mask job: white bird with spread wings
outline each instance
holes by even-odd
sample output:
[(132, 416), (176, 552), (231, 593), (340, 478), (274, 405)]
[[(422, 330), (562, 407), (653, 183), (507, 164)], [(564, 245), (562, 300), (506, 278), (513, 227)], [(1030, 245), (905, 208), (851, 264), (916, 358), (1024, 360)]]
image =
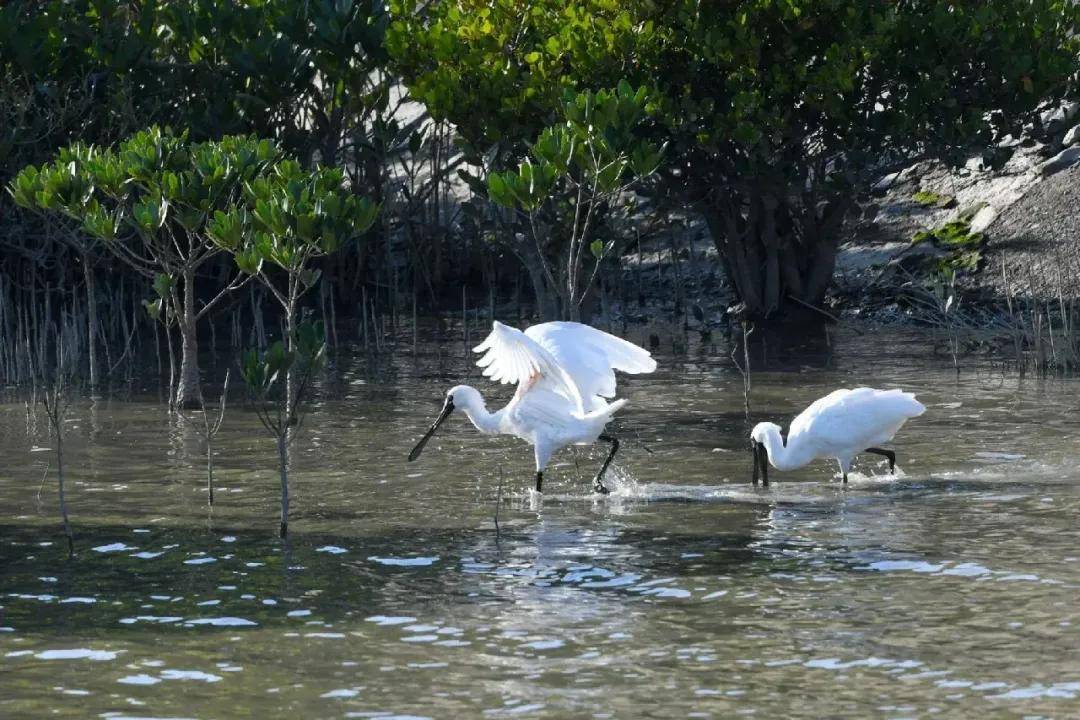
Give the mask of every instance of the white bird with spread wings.
[(489, 412), (480, 393), (468, 385), (458, 385), (449, 390), (441, 413), (409, 455), (409, 461), (415, 460), (438, 428), (455, 409), (461, 408), (477, 429), (484, 433), (514, 435), (534, 446), (536, 465), (536, 491), (541, 492), (544, 468), (555, 451), (572, 444), (585, 445), (601, 440), (611, 444), (611, 450), (594, 480), (595, 492), (608, 493), (602, 479), (619, 447), (619, 440), (603, 432), (614, 413), (627, 402), (621, 399), (608, 401), (616, 395), (615, 369), (629, 374), (652, 373), (656, 368), (656, 362), (647, 351), (631, 343), (589, 326), (573, 322), (550, 322), (531, 326), (524, 332), (495, 321), (490, 335), (473, 351), (484, 354), (477, 364), (485, 376), (500, 383), (517, 383), (517, 389), (510, 403), (500, 410)]

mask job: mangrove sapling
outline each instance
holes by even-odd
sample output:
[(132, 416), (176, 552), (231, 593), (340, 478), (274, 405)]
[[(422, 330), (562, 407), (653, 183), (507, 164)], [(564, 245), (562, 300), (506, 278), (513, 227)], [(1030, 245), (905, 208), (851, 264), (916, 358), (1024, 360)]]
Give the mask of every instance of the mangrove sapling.
[(215, 211), (230, 206), (247, 183), (279, 159), (279, 151), (271, 141), (233, 135), (213, 142), (191, 143), (186, 133), (177, 134), (154, 126), (130, 137), (115, 148), (100, 148), (77, 143), (60, 150), (53, 163), (23, 169), (11, 183), (10, 192), (19, 205), (60, 213), (82, 224), (80, 230), (96, 238), (111, 254), (154, 283), (160, 299), (169, 305), (181, 337), (181, 361), (175, 397), (178, 406), (200, 407), (197, 324), (227, 295), (250, 278), (242, 272), (208, 299), (197, 297), (196, 276), (200, 269), (222, 250), (207, 234), (207, 224)]
[(217, 211), (207, 227), (208, 235), (218, 247), (232, 254), (240, 271), (257, 278), (282, 308), (286, 329), (284, 340), (288, 349), (294, 335), (299, 301), (319, 280), (320, 272), (310, 267), (312, 261), (337, 251), (348, 241), (359, 237), (371, 227), (380, 208), (368, 199), (351, 193), (345, 188), (343, 171), (337, 168), (321, 168), (307, 172), (293, 159), (282, 161), (254, 180), (245, 184), (243, 196), (225, 211)]
[(63, 423), (70, 404), (73, 378), (62, 342), (57, 342), (55, 367), (50, 371), (40, 368), (47, 377), (43, 375), (44, 387), (37, 397), (45, 411), (54, 436), (56, 452), (58, 497), (62, 526), (67, 541), (69, 558), (75, 555), (73, 534), (69, 519), (66, 501), (63, 446), (64, 435), (63, 430)]
[[(321, 322), (304, 322), (295, 328), (293, 340), (288, 348), (280, 339), (262, 351), (251, 349), (243, 354), (241, 369), (243, 378), (251, 395), (257, 415), (265, 428), (274, 438), (277, 449), (281, 495), (279, 535), (283, 538), (287, 536), (290, 498), (289, 489), (290, 446), (301, 418), (300, 411), (313, 375), (325, 362), (325, 328)], [(288, 383), (285, 378), (293, 378), (294, 383)]]
[(500, 464), (499, 471), (499, 480), (497, 488), (497, 492), (496, 501), (493, 519), (496, 532), (496, 544), (498, 544), (501, 536), (501, 530), (499, 522), (499, 518), (502, 499), (502, 491), (504, 476), (503, 470)]
[(219, 403), (219, 410), (217, 420), (213, 422), (210, 421), (208, 409), (204, 403), (203, 407), (204, 435), (207, 457), (207, 476), (208, 506), (213, 507), (214, 497), (213, 472), (214, 468), (213, 442), (223, 422), (226, 407), (229, 378), (229, 373), (227, 369)]
[[(568, 91), (563, 101), (561, 122), (543, 131), (517, 170), (488, 173), (487, 194), (492, 202), (515, 210), (522, 221), (521, 232), (503, 233), (515, 254), (525, 262), (539, 299), (552, 292), (559, 298), (563, 319), (579, 320), (581, 305), (595, 282), (602, 261), (616, 254), (617, 240), (598, 240), (597, 231), (605, 216), (635, 185), (657, 171), (664, 149), (636, 136), (636, 132), (645, 119), (649, 100), (645, 87), (636, 90), (623, 80), (615, 90), (575, 94)], [(586, 267), (589, 256), (593, 261), (591, 269)]]
[[(206, 450), (206, 458), (208, 506), (212, 508), (214, 503), (214, 455), (213, 442), (223, 422), (226, 409), (230, 370), (226, 370), (222, 391), (219, 401), (217, 419), (212, 421), (210, 409), (203, 398), (201, 410), (202, 424), (200, 431), (204, 439)], [(177, 413), (183, 422), (189, 422), (182, 412)]]
[(69, 556), (74, 556), (74, 542), (66, 504), (63, 453), (63, 422), (69, 402), (68, 389), (63, 379), (57, 378), (53, 383), (40, 397), (55, 436), (59, 506), (63, 529), (67, 540)]
[[(176, 368), (176, 360), (172, 336), (172, 328), (175, 324), (175, 316), (169, 303), (173, 281), (170, 276), (163, 274), (157, 274), (152, 284), (157, 297), (155, 300), (142, 299), (142, 305), (154, 326), (155, 338), (155, 349), (157, 353), (158, 370), (159, 378), (161, 374), (161, 366), (160, 349), (158, 343), (158, 325), (163, 328), (165, 337), (169, 363), (168, 386), (168, 407), (170, 412), (176, 409), (176, 402), (177, 396), (172, 392), (175, 386)], [(199, 388), (199, 398), (201, 404), (201, 388)]]
[[(380, 207), (368, 199), (351, 193), (345, 188), (343, 171), (337, 168), (320, 168), (306, 172), (295, 160), (286, 159), (245, 185), (242, 197), (226, 211), (217, 211), (208, 225), (208, 234), (217, 246), (232, 254), (241, 272), (258, 279), (282, 309), (284, 324), (283, 353), (291, 354), (298, 339), (296, 327), (300, 298), (319, 281), (320, 272), (310, 267), (312, 260), (337, 252), (346, 241), (359, 237), (374, 223)], [(287, 449), (291, 436), (291, 423), (280, 423), (279, 449), (282, 465), (282, 537), (287, 533), (288, 502)], [(292, 404), (299, 391), (291, 363), (278, 369), (284, 380), (282, 417), (294, 418)]]

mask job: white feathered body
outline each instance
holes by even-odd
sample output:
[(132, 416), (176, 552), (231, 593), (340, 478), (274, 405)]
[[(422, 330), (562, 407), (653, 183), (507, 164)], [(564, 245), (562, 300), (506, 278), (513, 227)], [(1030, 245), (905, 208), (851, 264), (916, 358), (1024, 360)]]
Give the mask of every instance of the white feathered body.
[(796, 469), (817, 458), (835, 458), (839, 463), (843, 474), (847, 473), (855, 456), (868, 448), (881, 446), (891, 441), (908, 419), (922, 415), (926, 408), (911, 393), (898, 390), (884, 390), (862, 387), (837, 390), (811, 404), (791, 422), (785, 446), (771, 447), (763, 432), (756, 439), (766, 444), (770, 462), (779, 470)]
[(582, 415), (564, 396), (546, 389), (535, 389), (520, 397), (516, 397), (500, 412), (499, 433), (516, 436), (534, 446), (538, 470), (543, 469), (554, 452), (571, 444), (584, 445), (596, 442), (615, 412), (628, 401), (620, 399), (610, 403), (604, 402), (602, 407)]
[(570, 444), (590, 444), (596, 441), (614, 414), (627, 401), (614, 398), (616, 391), (615, 369), (632, 374), (654, 372), (656, 364), (647, 351), (633, 344), (589, 326), (573, 322), (550, 322), (531, 326), (523, 332), (495, 321), (491, 334), (474, 350), (485, 353), (477, 364), (484, 369), (484, 375), (498, 382), (519, 384), (511, 403), (495, 413), (479, 413), (465, 404), (465, 411), (480, 431), (517, 436), (534, 446), (537, 469), (542, 471), (554, 452)]

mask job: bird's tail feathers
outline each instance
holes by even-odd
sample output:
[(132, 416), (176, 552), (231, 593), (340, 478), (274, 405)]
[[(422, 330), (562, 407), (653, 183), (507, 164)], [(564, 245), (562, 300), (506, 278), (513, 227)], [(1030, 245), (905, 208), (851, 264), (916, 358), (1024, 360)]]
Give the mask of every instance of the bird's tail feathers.
[(902, 396), (910, 403), (909, 417), (917, 417), (921, 415), (926, 411), (926, 407), (920, 402), (916, 398), (915, 394), (910, 392), (899, 391)]
[(596, 420), (601, 419), (606, 421), (628, 402), (626, 399), (617, 399), (607, 404), (603, 407), (591, 411), (584, 414), (583, 418), (589, 420)]

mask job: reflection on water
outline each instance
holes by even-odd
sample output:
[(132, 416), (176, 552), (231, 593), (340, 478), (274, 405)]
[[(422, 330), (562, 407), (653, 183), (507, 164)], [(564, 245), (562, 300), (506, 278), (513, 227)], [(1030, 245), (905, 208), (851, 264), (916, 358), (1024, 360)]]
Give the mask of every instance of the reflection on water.
[(0, 678), (0, 715), (7, 717), (335, 717), (644, 717), (1005, 715), (1068, 716), (1080, 705), (1078, 508), (1076, 381), (1020, 382), (980, 373), (960, 377), (922, 357), (918, 339), (839, 338), (835, 360), (793, 357), (754, 378), (754, 418), (786, 421), (811, 400), (840, 385), (901, 385), (918, 393), (929, 412), (906, 426), (896, 445), (901, 469), (894, 478), (873, 458), (862, 458), (847, 490), (834, 480), (833, 462), (775, 476), (768, 490), (750, 487), (740, 379), (720, 351), (664, 360), (659, 375), (623, 382), (630, 404), (617, 426), (625, 441), (607, 499), (588, 493), (602, 449), (569, 451), (556, 458), (543, 499), (531, 494), (531, 452), (514, 439), (481, 437), (462, 419), (452, 420), (417, 464), (403, 460), (449, 386), (461, 380), (464, 364), (429, 347), (421, 359), (399, 358), (371, 373), (363, 358), (339, 357), (298, 440), (292, 540), (276, 540), (274, 451), (251, 412), (233, 407), (218, 439), (217, 508), (206, 512), (199, 436), (173, 424), (153, 394), (77, 404), (69, 419), (70, 504), (80, 555), (69, 563), (57, 532), (51, 482), (38, 493), (51, 445), (42, 423), (29, 435), (21, 402), (0, 405)]

